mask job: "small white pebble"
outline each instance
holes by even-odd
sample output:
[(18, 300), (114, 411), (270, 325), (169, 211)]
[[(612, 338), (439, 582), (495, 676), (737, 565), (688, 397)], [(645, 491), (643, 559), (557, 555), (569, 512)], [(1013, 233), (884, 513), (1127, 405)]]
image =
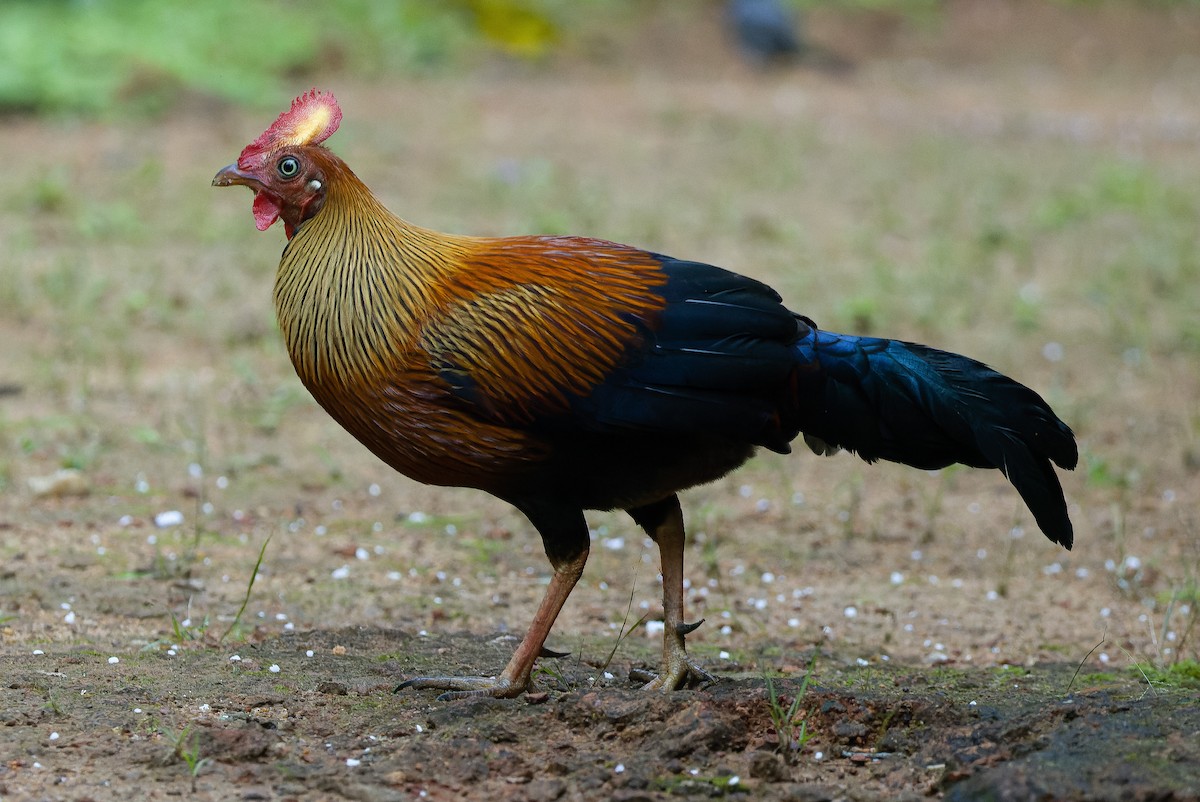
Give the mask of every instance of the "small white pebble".
[(58, 732), (51, 732), (48, 737), (50, 741), (58, 740), (60, 736)]
[(344, 763), (349, 767), (357, 767), (361, 765), (361, 760), (354, 758), (347, 758)]
[(406, 519), (408, 523), (417, 524), (424, 524), (429, 520), (429, 516), (423, 512), (419, 511), (414, 511), (409, 514)]
[(344, 565), (331, 572), (331, 578), (336, 580), (347, 579), (350, 575), (350, 569), (348, 565)]
[(235, 662), (239, 662), (243, 659), (237, 654), (229, 656), (228, 661), (232, 663)]
[(43, 655), (46, 653), (42, 650), (40, 649), (36, 649), (31, 653), (34, 655)]
[(645, 627), (648, 635), (661, 634), (665, 631), (665, 623), (662, 621), (656, 620), (646, 621)]
[(1098, 657), (1099, 661), (1106, 664), (1110, 661), (1110, 656), (1106, 653), (1100, 653)]
[(813, 754), (813, 758), (815, 761), (819, 761), (823, 759), (824, 755), (822, 751), (818, 751)]
[(722, 650), (718, 654), (719, 659), (726, 660), (732, 659), (731, 658), (730, 652)]
[(973, 700), (969, 702), (969, 706), (973, 707), (977, 706), (977, 701)]
[(986, 594), (985, 598), (989, 601), (995, 601), (999, 599), (999, 595), (997, 591), (993, 590), (989, 590)]
[(416, 725), (415, 726), (415, 732), (419, 734), (424, 732), (424, 729), (422, 725), (418, 724)]
[(624, 764), (618, 763), (614, 768), (614, 772), (619, 774), (624, 772), (625, 768)]
[(306, 651), (306, 656), (310, 658), (314, 656), (314, 651), (310, 649)]
[(373, 497), (377, 497), (381, 495), (381, 488), (377, 483), (372, 483), (368, 488), (368, 494)]
[(1101, 617), (1106, 618), (1111, 615), (1111, 609), (1107, 607), (1103, 607), (1099, 612)]
[(858, 611), (856, 607), (852, 606), (849, 606), (844, 609), (844, 616), (848, 618), (854, 618), (858, 616)]
[(765, 584), (770, 584), (775, 581), (775, 577), (774, 573), (768, 571), (763, 573), (761, 577), (761, 581)]
[(740, 775), (732, 775), (727, 782), (731, 786), (736, 786), (740, 784)]
[(870, 665), (868, 660), (860, 657), (856, 659), (856, 664), (861, 667), (865, 667)]
[(355, 553), (355, 558), (361, 561), (365, 561), (370, 559), (370, 553), (367, 548), (361, 547), (357, 547)]
[(110, 656), (107, 661), (110, 664), (118, 664), (120, 661), (117, 656)]
[(74, 611), (70, 611), (62, 618), (66, 624), (74, 624), (76, 620), (76, 615)]
[(207, 703), (203, 703), (198, 706), (198, 710), (201, 712), (211, 712), (211, 706)]
[(155, 525), (160, 528), (168, 528), (178, 526), (183, 524), (185, 519), (183, 513), (177, 510), (167, 510), (159, 513), (155, 515), (154, 520)]
[(789, 627), (794, 628), (798, 628), (801, 622), (799, 618), (792, 617), (788, 619), (787, 623)]
[(919, 561), (923, 558), (923, 554), (921, 550), (913, 550), (910, 556), (913, 561)]
[(281, 670), (280, 666), (276, 664), (272, 664), (269, 668), (270, 673), (279, 673)]
[(1048, 361), (1053, 362), (1058, 362), (1062, 360), (1064, 356), (1064, 348), (1059, 342), (1047, 342), (1043, 347), (1042, 352), (1043, 357)]
[(890, 580), (891, 584), (895, 585), (899, 585), (903, 583), (904, 579), (904, 575), (897, 571), (893, 571), (890, 575)]
[(625, 549), (625, 539), (622, 537), (605, 538), (601, 542), (603, 547), (609, 550), (618, 551)]
[(1135, 571), (1141, 568), (1142, 562), (1138, 557), (1129, 554), (1124, 561), (1124, 567), (1128, 570)]

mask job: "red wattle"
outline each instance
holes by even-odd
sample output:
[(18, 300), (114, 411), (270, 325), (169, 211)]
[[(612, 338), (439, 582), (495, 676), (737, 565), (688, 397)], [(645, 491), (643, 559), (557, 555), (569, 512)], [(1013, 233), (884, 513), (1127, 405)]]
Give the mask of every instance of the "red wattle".
[(281, 208), (274, 198), (262, 192), (257, 192), (254, 198), (252, 209), (257, 229), (261, 231), (265, 231), (280, 218)]

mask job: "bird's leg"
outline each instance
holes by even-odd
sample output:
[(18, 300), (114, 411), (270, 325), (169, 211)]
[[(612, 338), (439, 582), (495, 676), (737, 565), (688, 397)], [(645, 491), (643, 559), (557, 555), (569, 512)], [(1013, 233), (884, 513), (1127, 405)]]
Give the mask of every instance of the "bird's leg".
[(685, 636), (699, 626), (702, 621), (688, 624), (683, 621), (683, 576), (685, 533), (682, 513), (677, 495), (673, 495), (658, 502), (629, 510), (630, 514), (658, 545), (660, 552), (661, 571), (663, 580), (664, 635), (662, 667), (660, 673), (646, 685), (647, 689), (669, 692), (685, 685), (690, 681), (705, 683), (716, 681), (714, 677), (690, 660), (685, 648)]
[(576, 511), (572, 517), (578, 521), (568, 521), (565, 511), (521, 507), (542, 535), (547, 554), (554, 570), (549, 584), (527, 633), (503, 671), (496, 677), (424, 677), (410, 679), (397, 686), (396, 691), (408, 688), (445, 690), (438, 698), (442, 701), (472, 696), (515, 697), (528, 690), (534, 665), (539, 656), (562, 656), (543, 647), (556, 618), (582, 573), (589, 553), (589, 537), (582, 511)]

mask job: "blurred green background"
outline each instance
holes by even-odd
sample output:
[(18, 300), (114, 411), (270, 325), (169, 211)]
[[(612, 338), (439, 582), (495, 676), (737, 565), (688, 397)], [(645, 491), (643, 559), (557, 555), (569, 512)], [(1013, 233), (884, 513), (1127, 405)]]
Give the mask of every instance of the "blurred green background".
[[(184, 92), (242, 101), (274, 102), (288, 83), (309, 74), (341, 69), (362, 77), (435, 71), (464, 66), (496, 53), (520, 60), (541, 60), (558, 48), (589, 48), (586, 31), (599, 21), (623, 16), (631, 26), (651, 7), (664, 5), (662, 0), (351, 0), (73, 0), (0, 0), (0, 112), (109, 114), (118, 109), (160, 113)], [(797, 12), (816, 6), (892, 11), (910, 17), (937, 18), (938, 0), (792, 0), (787, 4)], [(702, 0), (666, 0), (681, 7), (691, 5), (698, 11), (713, 5)]]

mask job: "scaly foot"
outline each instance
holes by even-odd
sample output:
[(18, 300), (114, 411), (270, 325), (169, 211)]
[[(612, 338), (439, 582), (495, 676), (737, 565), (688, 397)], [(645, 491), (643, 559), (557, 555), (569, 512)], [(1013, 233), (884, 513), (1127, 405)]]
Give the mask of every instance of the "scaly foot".
[(673, 633), (669, 629), (664, 634), (664, 651), (662, 669), (657, 675), (647, 671), (633, 671), (630, 676), (636, 680), (646, 682), (643, 689), (655, 691), (668, 692), (681, 688), (692, 686), (700, 687), (717, 682), (716, 678), (690, 659), (687, 654), (684, 640), (686, 635), (700, 626), (703, 621), (690, 624), (682, 623), (676, 626)]
[(514, 698), (527, 690), (529, 683), (515, 683), (502, 676), (497, 677), (422, 677), (410, 679), (399, 684), (393, 691), (397, 692), (410, 688), (418, 690), (436, 689), (446, 691), (437, 697), (438, 701), (445, 701), (480, 696), (486, 696), (496, 698)]

